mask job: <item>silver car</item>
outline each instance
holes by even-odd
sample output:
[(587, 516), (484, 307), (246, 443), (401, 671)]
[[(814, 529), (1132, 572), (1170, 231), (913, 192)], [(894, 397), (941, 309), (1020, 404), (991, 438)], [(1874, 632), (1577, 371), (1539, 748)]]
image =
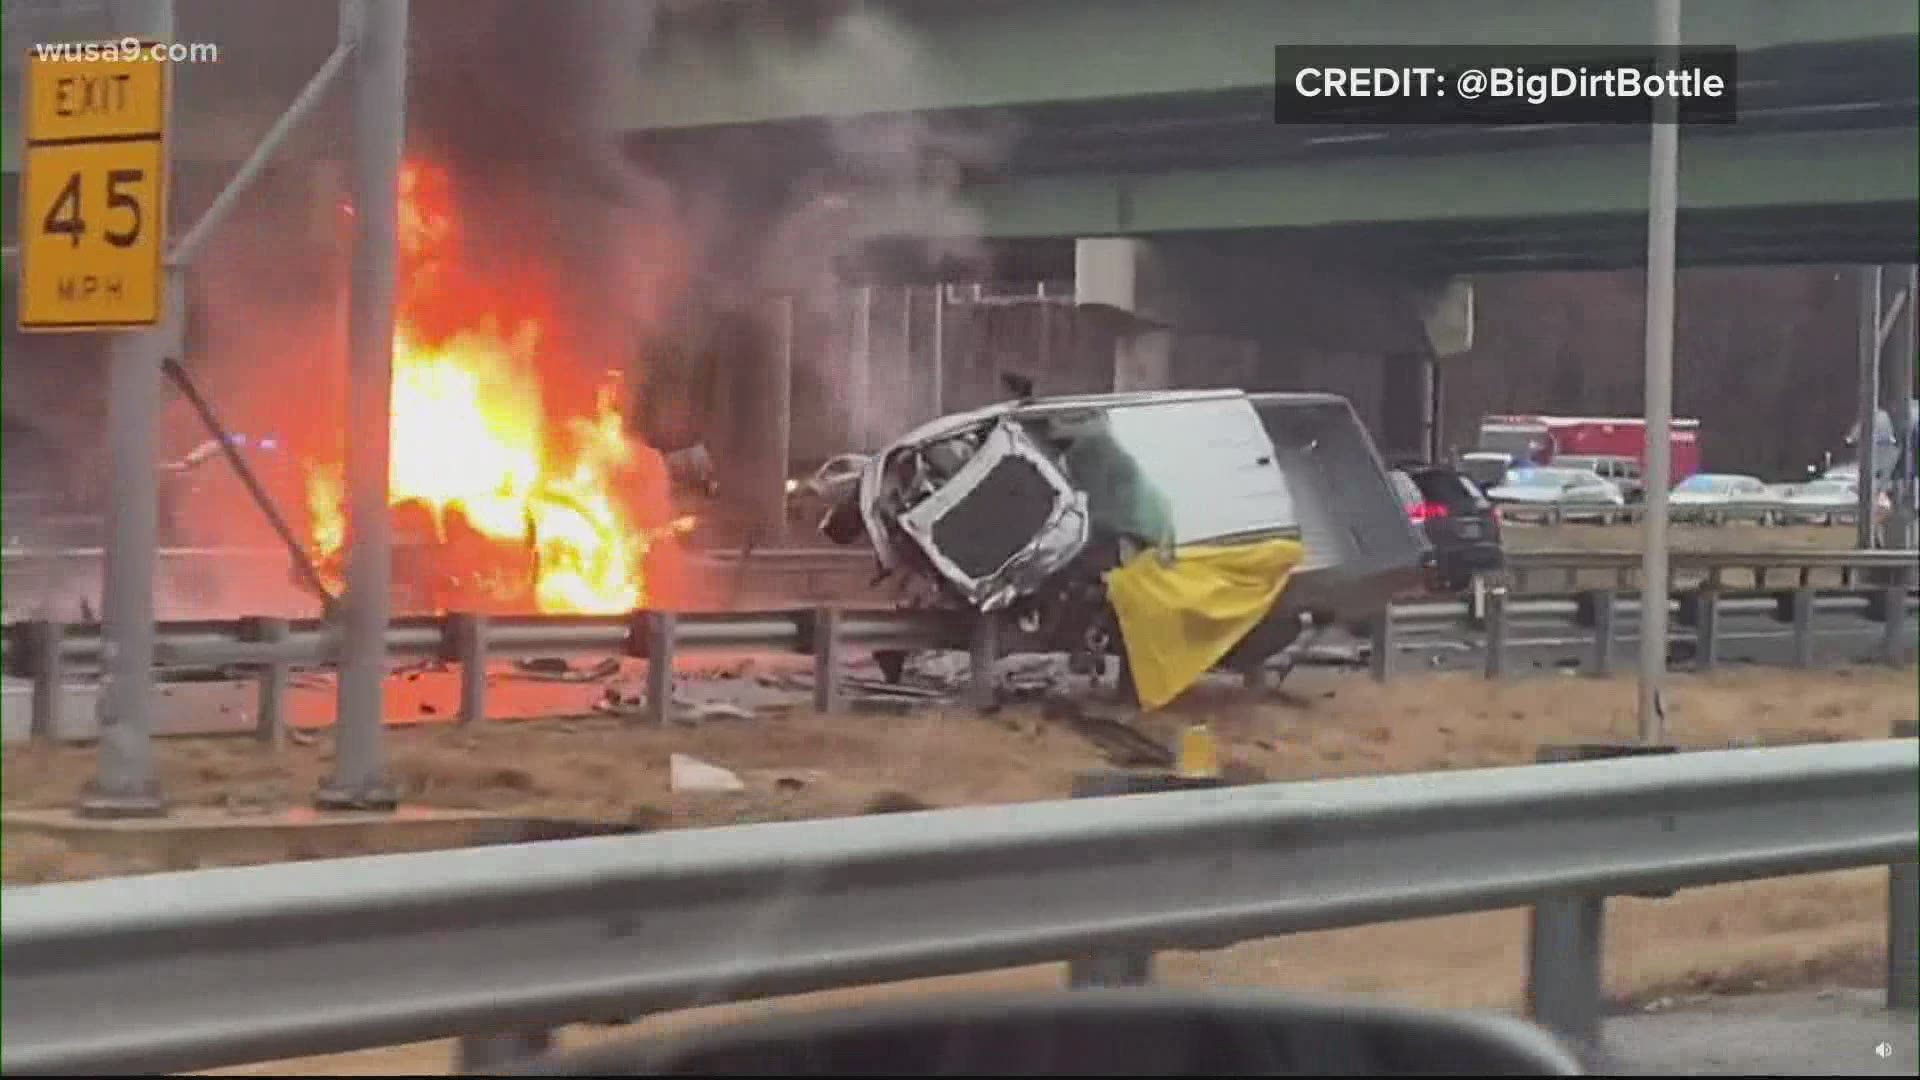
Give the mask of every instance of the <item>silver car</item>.
[(1486, 493), (1510, 518), (1531, 517), (1553, 523), (1564, 521), (1592, 521), (1604, 525), (1612, 525), (1627, 519), (1627, 499), (1616, 485), (1585, 469), (1550, 467), (1527, 467), (1511, 470), (1501, 484)]
[(1672, 520), (1696, 522), (1712, 525), (1744, 520), (1764, 525), (1774, 523), (1782, 509), (1777, 498), (1760, 479), (1747, 475), (1696, 473), (1675, 486), (1671, 493), (1669, 515)]
[(1553, 458), (1553, 464), (1557, 467), (1584, 469), (1590, 471), (1612, 483), (1621, 490), (1628, 503), (1642, 502), (1645, 486), (1639, 462), (1632, 457), (1596, 455), (1558, 455)]

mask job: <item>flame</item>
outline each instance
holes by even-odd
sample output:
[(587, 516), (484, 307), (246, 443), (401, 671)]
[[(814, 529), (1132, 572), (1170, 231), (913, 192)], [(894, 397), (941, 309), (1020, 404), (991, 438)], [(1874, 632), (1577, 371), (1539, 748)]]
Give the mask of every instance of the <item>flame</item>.
[[(399, 231), (402, 267), (398, 289), (392, 387), (390, 505), (396, 509), (396, 550), (410, 542), (430, 549), (421, 564), (434, 581), (432, 607), (476, 610), (527, 603), (549, 613), (619, 613), (648, 605), (647, 557), (658, 542), (686, 534), (693, 519), (672, 516), (660, 454), (626, 434), (620, 407), (622, 385), (617, 371), (603, 374), (587, 412), (567, 415), (563, 394), (541, 376), (562, 366), (547, 331), (552, 319), (542, 281), (461, 258), (459, 225), (447, 174), (423, 162), (409, 162), (401, 171)], [(308, 462), (306, 482), (311, 538), (323, 569), (337, 583), (345, 530), (342, 469), (337, 462)]]

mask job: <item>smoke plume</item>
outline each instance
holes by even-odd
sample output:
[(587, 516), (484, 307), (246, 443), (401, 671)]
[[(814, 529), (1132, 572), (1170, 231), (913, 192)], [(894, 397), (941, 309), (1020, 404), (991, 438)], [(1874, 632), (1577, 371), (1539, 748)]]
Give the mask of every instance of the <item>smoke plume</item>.
[[(861, 4), (834, 2), (737, 3), (727, 0), (413, 0), (409, 53), (408, 154), (443, 167), (453, 182), (468, 257), (558, 283), (550, 349), (542, 352), (541, 386), (560, 412), (578, 412), (608, 369), (627, 370), (638, 401), (672, 423), (636, 424), (657, 446), (705, 440), (723, 457), (728, 439), (709, 430), (756, 371), (750, 355), (768, 347), (772, 293), (820, 310), (839, 279), (861, 272), (874, 219), (923, 237), (916, 258), (950, 264), (977, 258), (978, 223), (955, 195), (962, 175), (996, 160), (1000, 133), (954, 129), (905, 114), (745, 128), (638, 134), (628, 130), (666, 57), (726, 57), (740, 77), (795, 114), (824, 113), (853, 79), (872, 100), (912, 100), (927, 67), (910, 35)], [(350, 231), (343, 215), (350, 141), (345, 93), (337, 91), (209, 247), (194, 271), (186, 365), (234, 430), (271, 435), (300, 454), (337, 452), (344, 405), (344, 323)], [(177, 521), (184, 543), (267, 544), (264, 526), (235, 484), (209, 476)], [(225, 135), (237, 160), (288, 102), (291, 90), (284, 75), (251, 93), (223, 82), (218, 113), (193, 122)], [(275, 21), (316, 6), (210, 0), (224, 6), (223, 54), (245, 55), (241, 37), (276, 40)], [(178, 455), (205, 437), (190, 415), (174, 408), (166, 453)], [(301, 518), (304, 489), (292, 471), (267, 478), (290, 516)], [(291, 70), (312, 71), (332, 26), (303, 35), (311, 50)], [(836, 380), (836, 362), (823, 356), (796, 377)]]

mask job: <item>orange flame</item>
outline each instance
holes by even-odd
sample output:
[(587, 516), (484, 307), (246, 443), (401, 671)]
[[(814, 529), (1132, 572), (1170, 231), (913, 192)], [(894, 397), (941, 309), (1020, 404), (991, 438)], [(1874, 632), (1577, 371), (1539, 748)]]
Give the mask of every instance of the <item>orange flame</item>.
[[(399, 231), (402, 260), (393, 359), (390, 504), (431, 522), (432, 606), (480, 608), (528, 602), (550, 613), (617, 613), (648, 605), (645, 563), (656, 542), (686, 533), (693, 522), (672, 516), (660, 456), (623, 430), (618, 372), (604, 375), (587, 415), (562, 415), (565, 406), (542, 380), (543, 364), (562, 359), (547, 354), (548, 305), (540, 281), (496, 279), (460, 255), (458, 223), (447, 175), (433, 167), (412, 161), (402, 170)], [(307, 468), (307, 499), (314, 547), (334, 577), (345, 538), (342, 469), (332, 461)]]

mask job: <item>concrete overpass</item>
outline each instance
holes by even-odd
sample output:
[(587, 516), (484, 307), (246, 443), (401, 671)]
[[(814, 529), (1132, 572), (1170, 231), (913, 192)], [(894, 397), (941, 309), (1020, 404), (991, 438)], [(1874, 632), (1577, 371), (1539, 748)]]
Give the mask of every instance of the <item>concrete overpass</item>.
[[(550, 120), (581, 130), (625, 134), (629, 152), (668, 170), (718, 141), (748, 142), (776, 176), (831, 171), (837, 142), (820, 134), (909, 115), (925, 130), (987, 132), (994, 146), (963, 169), (963, 198), (980, 212), (968, 225), (996, 243), (1024, 277), (1057, 277), (1071, 269), (1071, 240), (1082, 236), (1285, 235), (1305, 230), (1442, 271), (1611, 266), (1635, 262), (1646, 196), (1644, 131), (1630, 127), (1283, 127), (1271, 122), (1272, 51), (1279, 45), (1504, 43), (1577, 49), (1642, 42), (1650, 36), (1649, 0), (1365, 0), (871, 0), (879, 20), (835, 18), (845, 4), (806, 0), (750, 5), (729, 0), (661, 14), (641, 40), (609, 46), (628, 68), (583, 101), (559, 102), (535, 90), (509, 107), (570, 113)], [(1920, 11), (1908, 0), (1858, 0), (1829, 6), (1796, 0), (1687, 0), (1685, 40), (1741, 49), (1741, 123), (1730, 128), (1689, 128), (1683, 133), (1681, 258), (1696, 263), (1902, 261), (1913, 256), (1920, 187)], [(180, 38), (219, 44), (220, 62), (177, 70), (175, 141), (182, 210), (189, 215), (333, 45), (334, 5), (323, 0), (175, 0)], [(22, 0), (7, 5), (4, 167), (10, 194), (18, 165), (19, 63), (27, 41), (84, 39), (109, 34), (112, 0)], [(516, 30), (516, 56), (531, 64), (550, 25), (554, 52), (605, 14), (588, 1), (549, 0), (532, 31)], [(316, 124), (294, 146), (296, 154), (322, 158), (340, 152), (336, 133)], [(914, 231), (904, 212), (870, 205), (865, 227), (878, 236)], [(447, 50), (427, 39), (416, 42), (416, 63), (431, 68)], [(445, 38), (430, 0), (418, 0), (425, 24)]]
[[(1278, 368), (1307, 354), (1379, 356), (1409, 374), (1385, 380), (1385, 416), (1428, 417), (1433, 396), (1431, 302), (1446, 279), (1461, 273), (1635, 267), (1645, 258), (1648, 169), (1645, 127), (1279, 126), (1271, 119), (1275, 45), (1496, 43), (1578, 50), (1647, 42), (1652, 4), (1533, 0), (1052, 0), (964, 3), (886, 0), (875, 5), (901, 47), (897, 63), (849, 63), (872, 45), (801, 21), (704, 20), (697, 29), (665, 26), (612, 128), (628, 131), (628, 153), (672, 175), (680, 159), (695, 173), (721, 143), (752, 144), (760, 167), (775, 175), (835, 174), (837, 149), (866, 129), (927, 131), (962, 144), (982, 132), (998, 151), (961, 163), (957, 193), (1004, 276), (1077, 281), (1079, 301), (1115, 313), (1115, 386), (1143, 388), (1169, 379), (1184, 332), (1242, 338)], [(1902, 0), (1818, 6), (1784, 0), (1687, 0), (1683, 40), (1740, 49), (1740, 123), (1682, 131), (1679, 257), (1688, 265), (1912, 262), (1920, 229), (1920, 11)], [(871, 195), (859, 219), (878, 252), (861, 269), (886, 279), (943, 277), (956, 271), (929, 263), (922, 191), (893, 206)], [(1388, 437), (1411, 449), (1418, 419)]]
[[(912, 112), (932, 126), (1000, 125), (1013, 131), (1002, 160), (968, 178), (965, 190), (988, 238), (1060, 271), (1072, 261), (1059, 241), (1086, 236), (1181, 236), (1312, 231), (1439, 269), (1459, 271), (1632, 265), (1640, 257), (1647, 186), (1644, 128), (1284, 127), (1271, 122), (1274, 45), (1509, 43), (1575, 49), (1646, 41), (1651, 27), (1648, 3), (1581, 4), (1574, 0), (1371, 0), (1077, 0), (960, 4), (897, 0), (881, 5), (914, 59), (899, 71), (831, 70), (842, 54), (834, 43), (779, 27), (745, 26), (692, 47), (679, 39), (648, 58), (618, 126), (633, 131), (636, 154), (668, 157), (723, 133), (788, 146), (802, 169), (810, 130)], [(1729, 128), (1687, 128), (1682, 148), (1682, 258), (1691, 263), (1907, 261), (1915, 250), (1920, 12), (1900, 0), (1822, 6), (1779, 0), (1692, 0), (1685, 6), (1685, 40), (1741, 49), (1741, 123)], [(875, 233), (907, 231), (878, 213)]]

